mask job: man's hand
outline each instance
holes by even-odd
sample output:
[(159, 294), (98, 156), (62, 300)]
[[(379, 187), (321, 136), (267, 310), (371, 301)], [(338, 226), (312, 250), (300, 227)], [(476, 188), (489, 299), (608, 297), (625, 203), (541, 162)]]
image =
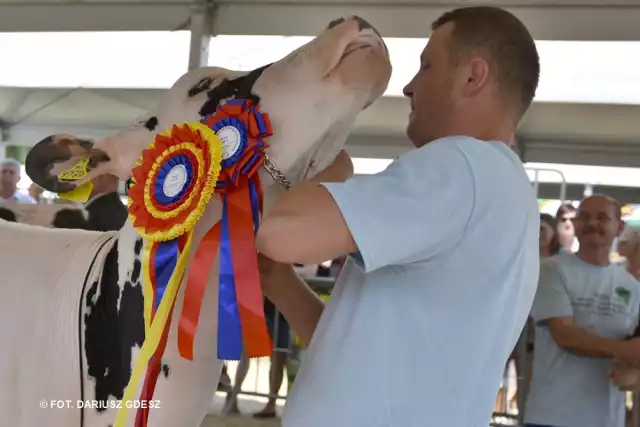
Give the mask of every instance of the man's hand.
[(341, 150), (332, 163), (332, 164), (309, 180), (312, 182), (343, 182), (353, 176), (354, 172), (354, 168), (352, 160), (346, 151)]
[(640, 369), (640, 338), (635, 338), (630, 340), (622, 342), (616, 354), (615, 360), (619, 363), (634, 368)]
[(638, 279), (640, 279), (640, 238), (635, 238), (628, 242), (629, 248), (627, 259), (627, 268), (628, 272)]
[(635, 368), (619, 360), (614, 360), (609, 371), (609, 376), (612, 382), (617, 386), (620, 391), (636, 391), (640, 390), (640, 369)]

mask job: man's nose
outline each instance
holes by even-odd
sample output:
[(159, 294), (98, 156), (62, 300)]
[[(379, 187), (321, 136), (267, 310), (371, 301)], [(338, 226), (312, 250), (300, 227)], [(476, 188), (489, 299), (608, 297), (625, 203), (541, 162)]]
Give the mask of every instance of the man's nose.
[(403, 89), (403, 95), (408, 98), (412, 98), (413, 94), (412, 84), (413, 82), (408, 83)]

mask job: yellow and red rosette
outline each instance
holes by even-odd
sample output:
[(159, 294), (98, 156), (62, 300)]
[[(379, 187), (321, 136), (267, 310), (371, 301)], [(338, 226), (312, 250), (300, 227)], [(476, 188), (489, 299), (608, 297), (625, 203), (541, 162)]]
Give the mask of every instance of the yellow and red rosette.
[[(214, 192), (220, 173), (223, 151), (222, 142), (215, 132), (200, 122), (176, 124), (169, 130), (158, 135), (150, 146), (145, 150), (133, 170), (131, 184), (128, 193), (129, 200), (128, 207), (130, 219), (138, 233), (145, 239), (143, 262), (145, 341), (135, 362), (130, 380), (123, 397), (124, 402), (131, 401), (142, 373), (148, 368), (141, 398), (151, 399), (159, 370), (159, 364), (165, 348), (176, 296), (186, 268), (193, 237), (193, 227), (203, 213)], [(122, 427), (126, 421), (127, 405), (123, 404), (117, 415), (114, 427)], [(140, 413), (136, 424), (140, 425)]]

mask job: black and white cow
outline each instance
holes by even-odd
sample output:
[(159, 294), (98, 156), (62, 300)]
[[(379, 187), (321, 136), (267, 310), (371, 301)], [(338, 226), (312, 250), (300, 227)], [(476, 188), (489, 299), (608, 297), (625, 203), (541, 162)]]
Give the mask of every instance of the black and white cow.
[[(119, 402), (130, 377), (133, 363), (144, 341), (143, 298), (141, 253), (144, 243), (129, 221), (119, 232), (99, 233), (76, 230), (53, 230), (16, 224), (0, 225), (0, 274), (2, 278), (0, 301), (0, 424), (15, 427), (112, 427)], [(318, 37), (281, 60), (248, 73), (206, 67), (184, 74), (168, 92), (164, 101), (148, 117), (125, 131), (96, 142), (62, 134), (50, 136), (33, 147), (26, 163), (27, 174), (40, 186), (54, 192), (67, 192), (101, 174), (111, 174), (127, 181), (138, 158), (157, 133), (176, 123), (199, 120), (230, 98), (249, 98), (260, 104), (261, 111), (268, 112), (274, 133), (267, 153), (276, 169), (259, 171), (264, 193), (264, 210), (268, 210), (287, 184), (300, 182), (328, 165), (341, 148), (358, 114), (384, 94), (392, 72), (387, 50), (377, 30), (359, 17), (346, 17), (332, 22)], [(177, 346), (175, 315), (154, 397), (161, 406), (150, 410), (149, 425), (155, 427), (199, 427), (210, 406), (222, 366), (216, 355), (218, 260), (214, 261), (196, 333), (193, 362), (180, 357)], [(221, 219), (221, 202), (215, 195), (195, 228), (194, 249), (205, 233)], [(83, 180), (68, 183), (55, 178), (59, 172), (88, 157), (88, 176)], [(100, 402), (99, 408), (78, 408), (77, 401)], [(178, 294), (174, 313), (181, 313), (182, 292)], [(136, 411), (129, 410), (127, 426), (132, 426)]]

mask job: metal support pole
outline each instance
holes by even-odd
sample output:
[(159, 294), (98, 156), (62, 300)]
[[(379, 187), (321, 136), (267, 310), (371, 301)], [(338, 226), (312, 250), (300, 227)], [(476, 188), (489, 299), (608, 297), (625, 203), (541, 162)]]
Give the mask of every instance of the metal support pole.
[(9, 124), (0, 118), (0, 160), (4, 160), (6, 157), (6, 147), (10, 137)]
[(188, 69), (192, 70), (203, 67), (208, 66), (209, 50), (209, 45), (211, 37), (213, 33), (213, 20), (217, 7), (214, 0), (205, 0), (205, 1), (192, 7), (190, 21), (190, 29), (191, 37)]
[(634, 427), (640, 427), (640, 397), (637, 393), (633, 393), (633, 402), (632, 417), (633, 417), (631, 425)]
[(586, 184), (584, 187), (583, 197), (589, 197), (593, 195), (593, 185), (589, 184)]

